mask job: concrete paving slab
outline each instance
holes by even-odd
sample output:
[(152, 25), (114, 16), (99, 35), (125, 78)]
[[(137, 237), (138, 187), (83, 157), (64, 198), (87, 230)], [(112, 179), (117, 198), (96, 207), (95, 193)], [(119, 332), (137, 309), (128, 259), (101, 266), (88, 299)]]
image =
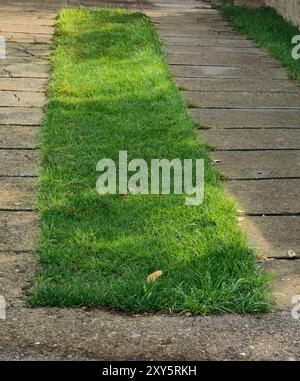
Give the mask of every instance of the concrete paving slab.
[[(299, 256), (300, 242), (300, 216), (248, 216), (239, 222), (239, 226), (247, 235), (250, 245), (257, 250), (258, 255), (262, 257), (284, 258), (289, 261), (288, 250), (292, 250)], [(290, 263), (296, 263), (293, 259)]]
[(216, 37), (207, 39), (199, 37), (200, 38), (190, 37), (163, 37), (164, 45), (172, 47), (173, 46), (195, 46), (201, 47), (212, 46), (216, 47), (220, 46), (221, 47), (225, 46), (230, 47), (253, 47), (256, 45), (251, 41), (247, 40), (242, 37), (233, 39), (229, 38)]
[(216, 15), (208, 17), (202, 16), (195, 16), (197, 15), (189, 16), (179, 16), (173, 15), (175, 16), (157, 17), (153, 17), (152, 20), (155, 25), (163, 27), (166, 26), (173, 28), (182, 27), (182, 25), (195, 26), (208, 26), (213, 28), (217, 26), (220, 27), (224, 27), (231, 26), (229, 22), (225, 20), (222, 16), (216, 16)]
[(33, 108), (11, 107), (0, 107), (0, 125), (18, 125), (33, 126), (38, 125), (41, 123), (43, 116), (43, 110), (40, 108)]
[(241, 36), (232, 32), (212, 31), (198, 31), (200, 32), (192, 31), (185, 31), (183, 30), (179, 31), (175, 31), (175, 30), (171, 28), (169, 29), (165, 29), (159, 33), (162, 38), (165, 39), (166, 37), (179, 38), (191, 38), (195, 39), (195, 38), (208, 40), (219, 39), (223, 39), (240, 40)]
[(190, 65), (170, 65), (170, 69), (174, 75), (178, 78), (182, 77), (189, 78), (205, 77), (222, 78), (233, 79), (231, 78), (247, 79), (245, 78), (258, 79), (287, 79), (288, 77), (287, 73), (281, 68), (269, 68), (266, 71), (265, 67), (254, 67), (247, 66), (243, 67), (237, 66), (222, 66)]
[(37, 138), (40, 131), (39, 127), (21, 126), (15, 126), (11, 125), (7, 126), (0, 125), (0, 148), (18, 148), (16, 149), (24, 148), (28, 148), (32, 149), (37, 147), (38, 140)]
[[(60, 7), (57, 5), (43, 5), (42, 3), (37, 5), (35, 4), (25, 3), (21, 3), (23, 4), (17, 4), (9, 7), (9, 14), (23, 12), (33, 12), (37, 11), (41, 12), (56, 13), (59, 11)], [(0, 10), (1, 14), (3, 12), (8, 13), (8, 10), (6, 5), (4, 5), (0, 4)]]
[(0, 23), (0, 33), (5, 32), (12, 32), (17, 33), (32, 34), (47, 35), (52, 36), (54, 32), (54, 28), (49, 26), (45, 26), (27, 25), (13, 25), (5, 24)]
[(277, 128), (275, 127), (284, 128), (300, 128), (300, 112), (296, 110), (259, 109), (258, 110), (250, 109), (206, 109), (191, 109), (190, 112), (196, 120), (201, 123), (216, 127), (229, 128)]
[(213, 128), (206, 130), (198, 130), (200, 138), (210, 144), (218, 150), (274, 150), (278, 149), (282, 150), (295, 149), (300, 149), (300, 129), (218, 129)]
[(273, 108), (296, 108), (300, 109), (300, 93), (291, 93), (275, 91), (269, 92), (258, 92), (249, 90), (251, 91), (239, 91), (235, 92), (221, 91), (213, 92), (207, 91), (184, 91), (183, 93), (184, 97), (192, 107), (219, 108)]
[(168, 63), (174, 65), (200, 65), (223, 66), (235, 66), (239, 67), (250, 66), (264, 67), (267, 72), (269, 67), (279, 68), (279, 64), (274, 59), (270, 58), (256, 57), (258, 56), (252, 55), (243, 54), (239, 54), (231, 55), (223, 54), (201, 55), (197, 54), (189, 55), (176, 55), (168, 54), (166, 55)]
[(27, 91), (36, 92), (43, 92), (46, 90), (47, 82), (48, 82), (46, 78), (3, 78), (0, 82), (0, 90), (15, 91), (24, 91), (29, 92)]
[(0, 64), (0, 78), (43, 78), (48, 79), (49, 73), (49, 67), (48, 63), (43, 63), (45, 64), (5, 64), (7, 65)]
[(300, 178), (298, 179), (265, 180), (235, 181), (230, 181), (226, 182), (227, 191), (235, 198), (239, 205), (239, 210), (243, 211), (248, 214), (281, 214), (285, 215), (290, 214), (300, 214)]
[(296, 260), (292, 261), (287, 260), (283, 261), (283, 260), (278, 261), (279, 260), (272, 260), (268, 260), (263, 262), (263, 267), (265, 271), (274, 277), (270, 283), (273, 291), (273, 301), (277, 308), (282, 310), (286, 310), (291, 309), (291, 306), (294, 306), (293, 298), (298, 295), (300, 295), (300, 260)]
[(8, 50), (11, 49), (12, 51), (16, 50), (18, 51), (23, 49), (24, 50), (29, 51), (29, 50), (34, 52), (35, 51), (50, 51), (51, 49), (51, 47), (46, 43), (30, 43), (22, 42), (24, 43), (16, 42), (11, 42), (7, 41), (6, 45), (6, 49)]
[(14, 43), (10, 43), (10, 46), (8, 46), (6, 50), (7, 57), (11, 58), (10, 59), (22, 57), (34, 57), (44, 59), (49, 57), (51, 52), (50, 47), (49, 45), (45, 44), (30, 44), (32, 45), (27, 44), (22, 47), (18, 45), (19, 46), (11, 46)]
[(37, 43), (50, 44), (53, 36), (52, 35), (48, 35), (34, 34), (35, 33), (30, 34), (11, 32), (3, 32), (2, 30), (1, 35), (5, 38), (7, 42), (30, 43)]
[(0, 91), (0, 107), (36, 107), (43, 107), (47, 99), (44, 93), (22, 91), (24, 92), (12, 91)]
[(0, 211), (0, 251), (24, 251), (33, 249), (33, 244), (37, 239), (37, 235), (39, 224), (39, 222), (37, 214), (33, 212), (8, 212)]
[(16, 11), (13, 6), (8, 8), (7, 7), (5, 11), (3, 7), (0, 3), (0, 6), (2, 10), (0, 17), (4, 18), (2, 19), (6, 19), (9, 17), (19, 17), (19, 18), (23, 17), (27, 18), (48, 19), (54, 19), (56, 15), (54, 12), (44, 11), (37, 9), (37, 8), (33, 11), (25, 11), (27, 10)]
[(36, 176), (38, 172), (38, 168), (40, 160), (40, 155), (38, 151), (34, 150), (28, 150), (24, 149), (20, 150), (12, 150), (0, 149), (0, 176)]
[(3, 66), (17, 64), (31, 64), (36, 65), (43, 64), (47, 63), (47, 57), (39, 57), (32, 55), (26, 55), (28, 56), (16, 57), (12, 57), (8, 56), (4, 62), (3, 60)]
[(0, 177), (0, 210), (25, 210), (23, 209), (32, 210), (34, 207), (35, 197), (36, 193), (35, 180), (31, 178), (18, 178)]
[(48, 17), (39, 17), (24, 13), (20, 14), (22, 15), (13, 14), (8, 16), (6, 13), (6, 15), (0, 14), (0, 24), (3, 25), (23, 25), (30, 26), (34, 25), (39, 26), (53, 26), (53, 19)]
[(213, 159), (222, 161), (218, 164), (218, 168), (223, 175), (230, 179), (251, 179), (274, 178), (300, 178), (300, 150), (296, 151), (221, 151), (213, 152)]
[(239, 48), (228, 46), (203, 46), (205, 47), (197, 46), (180, 46), (164, 46), (163, 51), (168, 54), (183, 55), (209, 55), (232, 54), (246, 54), (253, 55), (261, 57), (269, 58), (269, 56), (266, 52), (261, 49), (254, 47), (239, 47)]
[(227, 79), (217, 78), (174, 78), (177, 85), (186, 90), (193, 91), (227, 92), (240, 92), (244, 91), (251, 92), (286, 92), (295, 93), (300, 96), (300, 86), (299, 86), (290, 80), (267, 80), (261, 79), (257, 80), (253, 79), (231, 79), (229, 82)]
[[(14, 8), (15, 7), (28, 5), (36, 7), (35, 8), (35, 10), (37, 10), (41, 7), (46, 7), (51, 8), (51, 6), (56, 5), (61, 5), (62, 7), (67, 5), (67, 0), (51, 0), (49, 4), (46, 3), (48, 2), (42, 2), (42, 3), (38, 0), (19, 0), (7, 1), (7, 0), (0, 4), (6, 8), (4, 9), (10, 10), (10, 8)], [(83, 0), (84, 3), (85, 0)]]
[(181, 33), (181, 32), (185, 33), (194, 34), (194, 33), (198, 34), (202, 32), (202, 31), (207, 32), (220, 33), (224, 33), (228, 34), (233, 32), (233, 28), (228, 26), (220, 26), (213, 23), (206, 24), (192, 25), (172, 24), (174, 23), (170, 24), (157, 24), (155, 28), (159, 31), (158, 32), (163, 34), (165, 30), (169, 31), (170, 30), (176, 30), (176, 33)]

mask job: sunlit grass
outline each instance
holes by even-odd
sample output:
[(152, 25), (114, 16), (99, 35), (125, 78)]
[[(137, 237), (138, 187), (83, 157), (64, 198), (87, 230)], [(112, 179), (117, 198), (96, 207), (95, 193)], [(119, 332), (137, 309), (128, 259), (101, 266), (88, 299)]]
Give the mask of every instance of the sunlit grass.
[(220, 8), (223, 13), (232, 23), (236, 29), (255, 41), (260, 46), (267, 49), (288, 71), (291, 78), (297, 80), (300, 84), (300, 60), (295, 60), (292, 56), (292, 50), (295, 46), (292, 42), (293, 37), (300, 34), (299, 30), (289, 22), (285, 20), (272, 8), (266, 8), (250, 9), (246, 7), (227, 5), (220, 7)]
[[(157, 35), (148, 17), (137, 13), (132, 14), (119, 10), (68, 10), (62, 12), (58, 20), (52, 60), (52, 78), (49, 89), (50, 97), (46, 112), (41, 145), (44, 159), (40, 176), (40, 191), (38, 205), (42, 218), (42, 238), (38, 248), (40, 266), (37, 281), (29, 300), (32, 305), (71, 306), (94, 305), (126, 311), (165, 310), (178, 311), (187, 310), (200, 313), (235, 311), (241, 312), (266, 311), (268, 307), (266, 280), (255, 263), (253, 251), (249, 249), (236, 225), (236, 210), (232, 202), (226, 198), (218, 175), (211, 165), (206, 147), (197, 140), (194, 123), (188, 114), (180, 93), (173, 83), (161, 51)], [(117, 161), (120, 150), (127, 150), (130, 158), (143, 158), (148, 162), (153, 158), (205, 158), (205, 202), (198, 207), (185, 206), (184, 196), (111, 195), (100, 196), (95, 188), (97, 176), (96, 163), (103, 158), (110, 158)], [(147, 275), (160, 269), (165, 274), (153, 283), (146, 283)]]

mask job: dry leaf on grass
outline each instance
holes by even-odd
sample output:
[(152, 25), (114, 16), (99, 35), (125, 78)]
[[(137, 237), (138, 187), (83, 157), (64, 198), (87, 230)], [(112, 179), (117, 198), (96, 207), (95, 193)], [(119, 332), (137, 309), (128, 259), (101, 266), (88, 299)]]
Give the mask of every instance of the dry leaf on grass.
[(154, 272), (148, 275), (147, 280), (148, 283), (153, 282), (158, 278), (162, 276), (163, 275), (163, 271), (159, 270), (159, 271)]

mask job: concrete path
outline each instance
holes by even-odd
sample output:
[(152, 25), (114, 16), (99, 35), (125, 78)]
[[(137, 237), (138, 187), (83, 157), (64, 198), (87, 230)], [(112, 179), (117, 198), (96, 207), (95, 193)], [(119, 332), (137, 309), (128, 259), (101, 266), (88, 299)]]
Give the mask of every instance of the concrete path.
[[(261, 246), (262, 256), (286, 258), (288, 248), (299, 254), (299, 211), (295, 210), (299, 196), (299, 108), (299, 88), (287, 79), (286, 73), (267, 54), (236, 34), (217, 12), (200, 1), (167, 0), (154, 2), (127, 0), (114, 2), (73, 0), (69, 1), (7, 0), (0, 2), (0, 34), (7, 38), (7, 59), (0, 61), (0, 292), (7, 299), (7, 319), (0, 322), (0, 357), (4, 359), (27, 358), (65, 358), (66, 354), (73, 358), (126, 359), (300, 359), (300, 339), (299, 320), (293, 319), (289, 311), (265, 315), (240, 316), (234, 315), (203, 317), (199, 316), (141, 315), (128, 316), (95, 310), (46, 308), (30, 309), (25, 306), (26, 293), (33, 283), (36, 259), (30, 245), (38, 233), (38, 216), (33, 207), (36, 177), (40, 160), (37, 142), (48, 77), (49, 44), (54, 31), (53, 20), (60, 7), (99, 6), (121, 6), (128, 9), (142, 10), (151, 16), (165, 42), (165, 51), (178, 85), (185, 89), (184, 95), (192, 107), (191, 111), (197, 119), (214, 127), (199, 134), (219, 148), (214, 155), (221, 160), (220, 169), (229, 178), (228, 185), (230, 192), (236, 195), (246, 212), (246, 217), (240, 219), (254, 243)], [(279, 274), (275, 283), (278, 303), (287, 310), (291, 309), (289, 298), (298, 292), (299, 260), (274, 260), (264, 261)]]
[(165, 43), (164, 48), (170, 67), (194, 118), (201, 124), (211, 129), (199, 130), (199, 136), (214, 147), (213, 158), (219, 161), (218, 168), (227, 180), (226, 185), (230, 194), (238, 201), (241, 210), (240, 225), (247, 235), (251, 244), (255, 247), (267, 270), (277, 274), (273, 283), (275, 300), (278, 307), (284, 309), (290, 307), (292, 297), (300, 293), (300, 265), (298, 259), (288, 257), (292, 250), (300, 259), (300, 86), (288, 79), (286, 71), (268, 53), (234, 31), (230, 25), (216, 9), (206, 9), (207, 3), (200, 1), (161, 0), (155, 2), (158, 8), (148, 11)]

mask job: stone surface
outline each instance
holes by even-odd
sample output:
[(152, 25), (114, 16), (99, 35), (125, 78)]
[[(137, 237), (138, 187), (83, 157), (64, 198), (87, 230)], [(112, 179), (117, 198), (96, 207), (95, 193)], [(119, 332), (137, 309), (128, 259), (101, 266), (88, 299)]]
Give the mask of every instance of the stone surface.
[(0, 82), (0, 90), (13, 91), (29, 91), (44, 92), (46, 88), (47, 84), (47, 79), (45, 78), (2, 78)]
[(277, 149), (284, 150), (299, 149), (300, 129), (224, 129), (218, 129), (213, 128), (206, 130), (198, 130), (200, 138), (209, 143), (217, 150), (273, 150)]
[(34, 150), (24, 150), (26, 149), (18, 150), (10, 150), (2, 149), (0, 152), (0, 176), (36, 176), (38, 171), (38, 166), (40, 157), (38, 151)]
[(24, 64), (16, 64), (6, 65), (5, 63), (2, 65), (0, 65), (0, 78), (45, 78), (47, 79), (49, 75), (49, 69), (48, 64), (30, 64), (32, 63)]
[(290, 309), (293, 304), (292, 301), (295, 296), (300, 295), (300, 284), (299, 280), (300, 268), (300, 260), (291, 260), (283, 261), (273, 260), (269, 260), (264, 262), (263, 267), (265, 271), (273, 276), (273, 278), (270, 283), (272, 287), (273, 291), (273, 300), (280, 309), (285, 310)]
[(12, 107), (0, 107), (0, 125), (35, 125), (39, 125), (43, 117), (43, 113), (41, 108), (32, 108)]
[(225, 78), (230, 79), (235, 78), (244, 79), (248, 78), (255, 79), (288, 79), (287, 72), (280, 68), (270, 68), (266, 71), (264, 67), (247, 66), (243, 67), (227, 66), (216, 66), (212, 65), (208, 66), (202, 65), (175, 65), (170, 65), (170, 69), (177, 78), (183, 77), (188, 78), (206, 77), (217, 78)]
[(214, 47), (212, 46), (219, 47), (237, 47), (235, 48), (244, 47), (251, 47), (255, 46), (254, 43), (241, 37), (235, 39), (218, 37), (212, 38), (205, 38), (201, 37), (197, 38), (193, 37), (164, 37), (164, 46), (169, 47), (182, 46), (186, 47), (190, 46), (197, 47)]
[(22, 91), (24, 92), (12, 91), (1, 91), (0, 89), (0, 107), (8, 107), (6, 106), (13, 107), (43, 107), (46, 101), (46, 97), (43, 93), (35, 92), (28, 92)]
[(49, 44), (51, 42), (52, 36), (52, 35), (31, 34), (22, 33), (10, 32), (1, 32), (1, 35), (5, 37), (6, 41), (10, 42), (27, 43), (45, 43)]
[(225, 20), (222, 16), (218, 15), (204, 16), (205, 15), (194, 17), (196, 16), (179, 16), (177, 19), (176, 15), (172, 15), (174, 16), (156, 17), (154, 20), (154, 24), (163, 28), (166, 24), (168, 27), (171, 25), (176, 29), (182, 27), (182, 25), (195, 26), (200, 28), (204, 26), (214, 27), (218, 26), (218, 28), (231, 26), (229, 22)]
[(217, 127), (230, 128), (274, 128), (278, 127), (283, 128), (300, 128), (300, 111), (296, 110), (287, 110), (265, 109), (256, 110), (250, 109), (243, 109), (245, 110), (237, 109), (194, 109), (196, 110), (189, 110), (196, 120), (204, 124)]
[(253, 66), (262, 67), (268, 70), (267, 68), (279, 67), (278, 63), (272, 58), (266, 58), (260, 57), (244, 54), (239, 53), (239, 54), (230, 55), (224, 54), (216, 54), (206, 55), (208, 54), (201, 55), (197, 54), (183, 55), (175, 55), (167, 54), (167, 59), (170, 64), (193, 65), (232, 66), (242, 67), (243, 66)]
[(296, 108), (300, 109), (300, 92), (298, 93), (274, 92), (238, 91), (234, 92), (220, 91), (216, 92), (204, 91), (185, 91), (183, 94), (185, 99), (194, 107), (217, 108), (265, 108)]
[(45, 16), (38, 16), (40, 17), (32, 16), (29, 12), (29, 14), (24, 12), (22, 15), (18, 14), (11, 16), (8, 20), (7, 16), (4, 16), (0, 14), (0, 21), (1, 25), (22, 25), (31, 26), (35, 25), (40, 26), (52, 26), (53, 22), (51, 18)]
[(219, 26), (216, 22), (212, 22), (208, 24), (190, 24), (186, 25), (178, 23), (166, 24), (160, 24), (156, 25), (156, 30), (163, 35), (165, 31), (174, 30), (176, 30), (176, 34), (179, 33), (179, 34), (184, 33), (188, 33), (192, 35), (197, 35), (202, 33), (200, 32), (204, 32), (223, 34), (227, 34), (232, 32), (234, 28), (230, 27), (221, 25)]
[(33, 48), (27, 48), (21, 49), (23, 48), (8, 47), (6, 51), (6, 53), (10, 60), (12, 60), (18, 58), (29, 57), (30, 59), (33, 57), (44, 59), (48, 58), (50, 55), (50, 51), (48, 47), (47, 48), (43, 48), (39, 46), (37, 49), (37, 47)]
[[(246, 233), (251, 246), (255, 248), (259, 256), (264, 257), (269, 257), (282, 258), (289, 261), (288, 250), (293, 250), (299, 257), (300, 239), (300, 216), (248, 216), (243, 218), (242, 218), (239, 224), (242, 230)], [(299, 274), (297, 273), (297, 278), (297, 282), (299, 278)], [(291, 263), (295, 263), (293, 259)]]
[(228, 46), (216, 46), (212, 45), (207, 45), (203, 47), (199, 46), (177, 46), (179, 45), (173, 46), (165, 46), (163, 50), (166, 54), (185, 55), (193, 55), (193, 54), (202, 56), (205, 55), (235, 54), (243, 54), (254, 55), (258, 57), (263, 57), (269, 59), (268, 54), (264, 51), (258, 48), (254, 47), (239, 47), (239, 48)]
[[(213, 152), (213, 159), (222, 161), (217, 166), (220, 171), (229, 179), (248, 179), (277, 178), (300, 177), (300, 150), (296, 151), (290, 151), (219, 151)], [(255, 194), (253, 194), (253, 202), (256, 202)], [(298, 202), (295, 199), (295, 204)]]
[(164, 30), (160, 32), (161, 37), (165, 39), (166, 37), (179, 38), (191, 38), (195, 39), (195, 38), (208, 40), (219, 39), (225, 39), (240, 40), (241, 36), (230, 31), (229, 32), (219, 31), (199, 31), (198, 33), (195, 31), (185, 31), (183, 30), (179, 31), (175, 30), (171, 27), (168, 29), (164, 29)]
[(261, 79), (257, 80), (253, 79), (231, 79), (231, 80), (219, 78), (176, 78), (175, 83), (176, 81), (177, 85), (186, 90), (202, 91), (217, 92), (215, 93), (224, 92), (240, 92), (244, 91), (251, 92), (288, 92), (292, 94), (296, 93), (298, 96), (300, 93), (300, 87), (291, 81), (289, 80), (267, 80)]
[(25, 56), (13, 57), (8, 56), (5, 61), (5, 64), (9, 65), (16, 64), (35, 64), (33, 65), (45, 64), (47, 61), (47, 57), (38, 57), (30, 55), (23, 55)]
[[(230, 181), (226, 182), (227, 191), (238, 201), (239, 210), (244, 211), (248, 214), (300, 214), (300, 204), (295, 201), (300, 199), (300, 178), (298, 179), (274, 180), (262, 180), (258, 181), (254, 180), (244, 181)], [(255, 196), (255, 202), (252, 201)]]
[(36, 148), (38, 142), (37, 137), (39, 133), (39, 127), (21, 126), (16, 126), (10, 125), (8, 126), (0, 125), (0, 148), (18, 148), (16, 149), (25, 148)]
[(0, 177), (0, 210), (6, 209), (13, 210), (22, 210), (26, 209), (30, 210), (34, 208), (34, 204), (36, 188), (34, 185), (35, 183), (35, 179), (27, 178), (20, 178)]
[(0, 251), (25, 251), (32, 250), (34, 242), (37, 240), (38, 228), (38, 217), (36, 213), (32, 212), (12, 212), (0, 211)]
[(26, 25), (16, 25), (8, 23), (6, 24), (0, 23), (0, 33), (5, 32), (23, 33), (28, 34), (33, 34), (48, 35), (52, 36), (54, 32), (54, 28), (52, 27), (46, 26)]

